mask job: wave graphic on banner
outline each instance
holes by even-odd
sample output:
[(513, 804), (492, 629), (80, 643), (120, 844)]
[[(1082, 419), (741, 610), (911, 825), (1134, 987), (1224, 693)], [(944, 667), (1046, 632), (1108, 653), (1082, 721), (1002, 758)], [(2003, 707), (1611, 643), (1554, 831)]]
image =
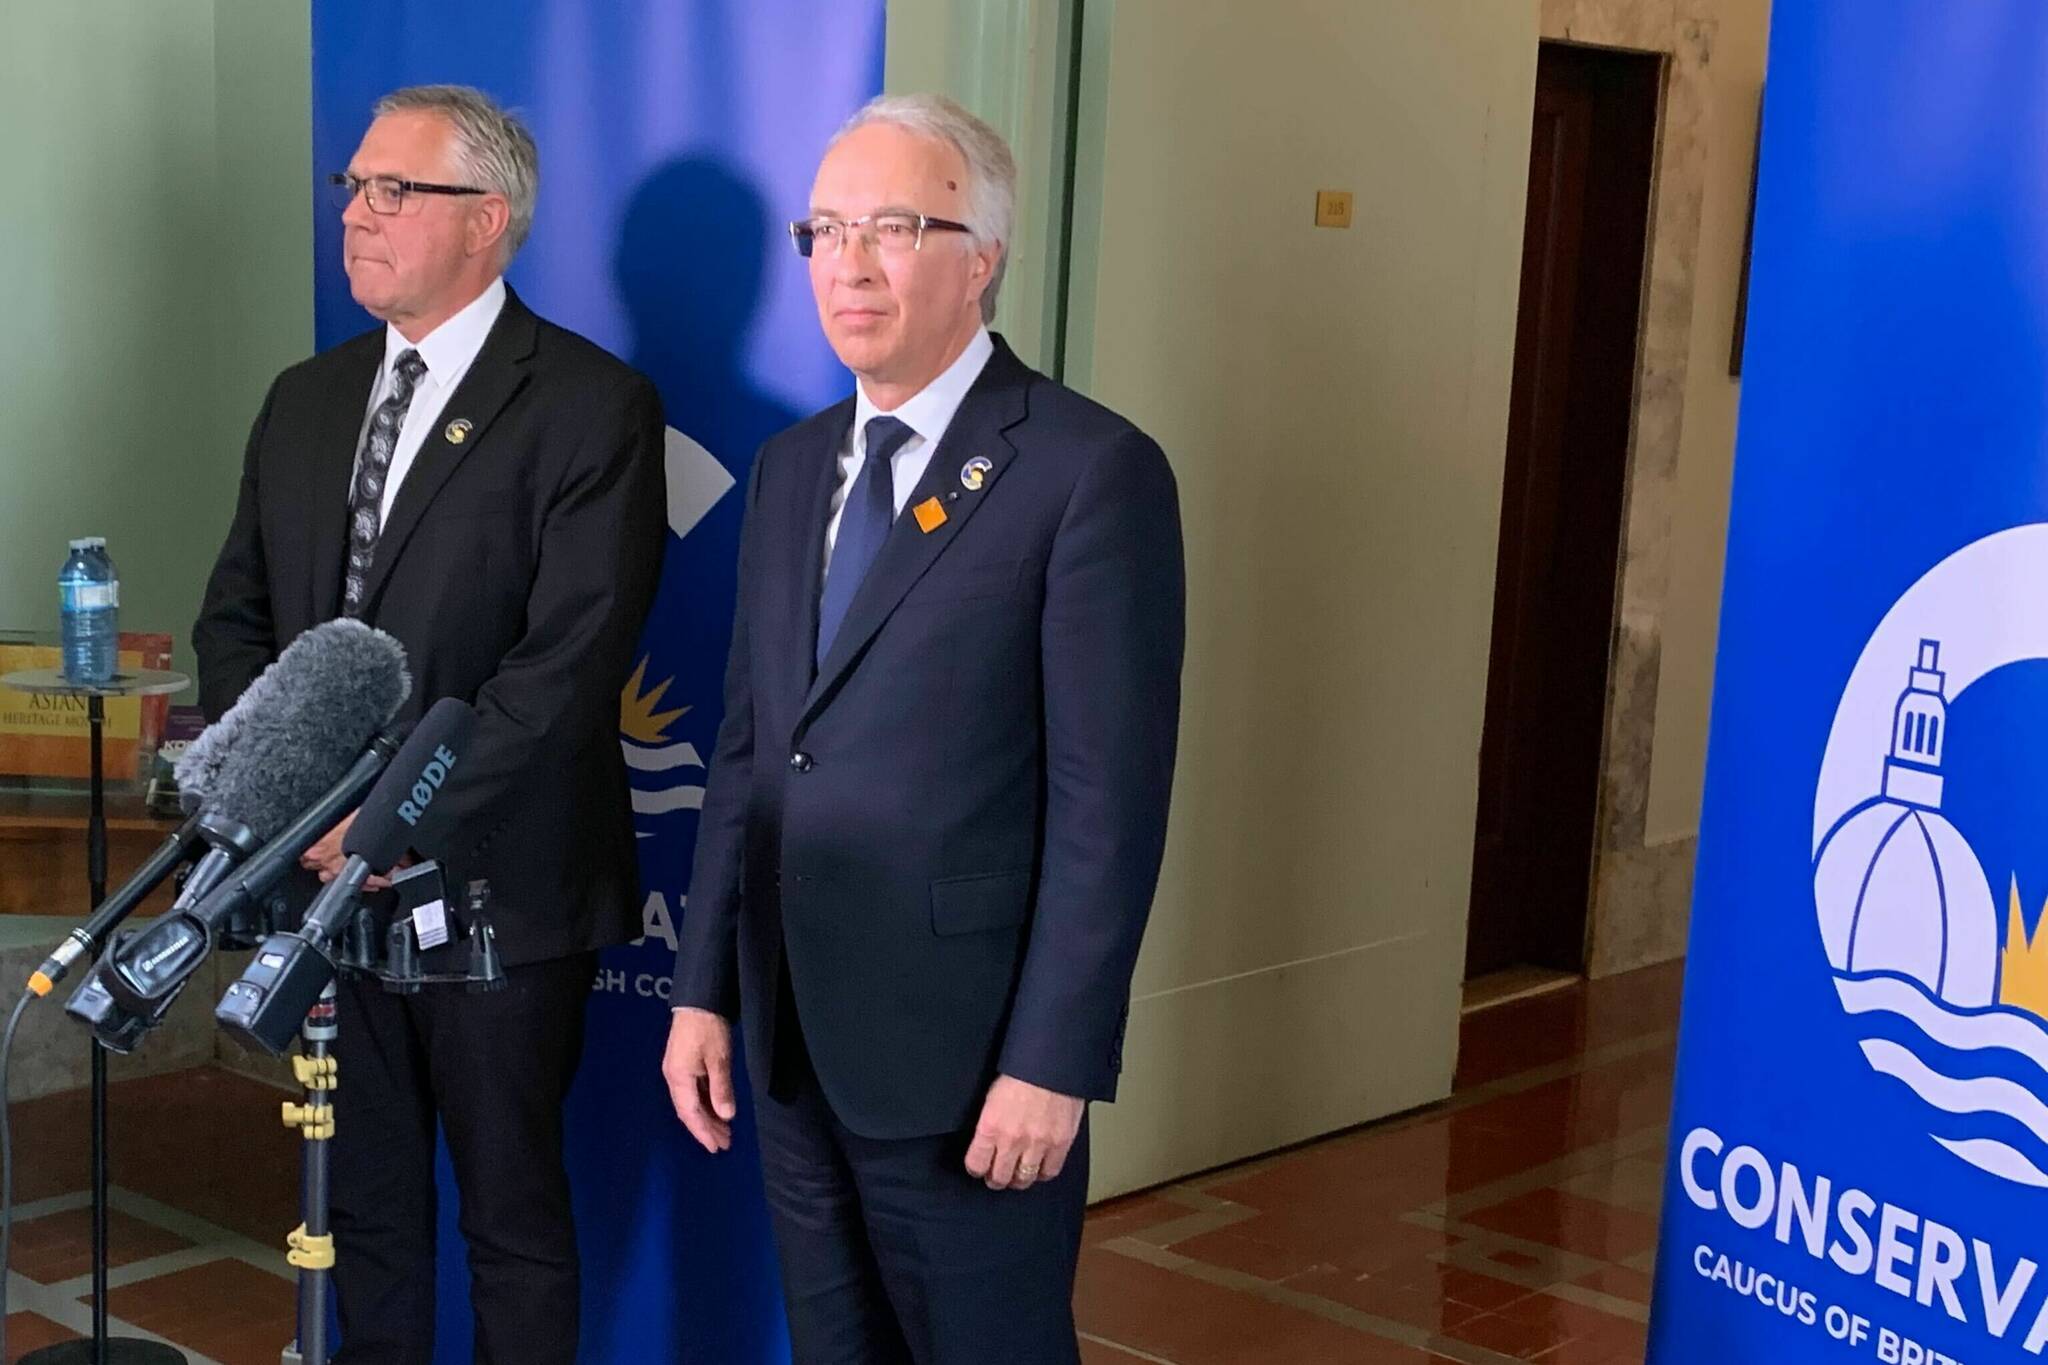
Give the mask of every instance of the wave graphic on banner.
[(1927, 1105), (1959, 1120), (2000, 1120), (2006, 1136), (1930, 1134), (1938, 1144), (1969, 1163), (2015, 1183), (2048, 1189), (2048, 1070), (2048, 1030), (2032, 1015), (2004, 1006), (1968, 1011), (1946, 1006), (1929, 996), (1919, 983), (1900, 977), (1839, 978), (1835, 984), (1845, 1010), (1877, 1026), (1891, 1025), (1904, 1035), (1869, 1036), (1860, 1041), (1861, 1051), (1874, 1070), (1901, 1082)]
[(628, 770), (637, 839), (647, 839), (659, 832), (655, 818), (683, 811), (701, 810), (705, 792), (706, 763), (694, 743), (668, 741), (667, 727), (687, 713), (688, 706), (662, 711), (657, 708), (675, 680), (668, 677), (649, 689), (645, 683), (649, 660), (643, 657), (621, 695), (621, 747)]

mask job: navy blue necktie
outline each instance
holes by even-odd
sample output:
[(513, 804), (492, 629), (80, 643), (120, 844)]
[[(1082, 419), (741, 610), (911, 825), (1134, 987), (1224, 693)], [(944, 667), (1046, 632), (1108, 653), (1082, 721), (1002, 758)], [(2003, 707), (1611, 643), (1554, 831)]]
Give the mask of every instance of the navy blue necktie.
[(867, 422), (865, 461), (844, 505), (821, 596), (815, 660), (821, 667), (859, 587), (879, 553), (895, 518), (895, 497), (891, 459), (915, 432), (905, 423), (890, 416), (878, 416)]

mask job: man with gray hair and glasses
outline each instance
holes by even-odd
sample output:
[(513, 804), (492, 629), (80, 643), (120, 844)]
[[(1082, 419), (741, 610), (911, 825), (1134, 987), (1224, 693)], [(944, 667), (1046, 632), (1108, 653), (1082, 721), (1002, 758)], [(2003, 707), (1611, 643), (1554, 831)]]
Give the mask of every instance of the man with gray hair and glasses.
[(1115, 1096), (1133, 967), (1159, 872), (1175, 753), (1183, 637), (1183, 561), (1175, 482), (1159, 446), (1125, 420), (1028, 368), (989, 330), (1014, 220), (1014, 163), (1000, 136), (948, 99), (901, 95), (872, 102), (831, 143), (791, 240), (807, 263), (823, 331), (858, 382), (856, 395), (770, 440), (755, 459), (745, 515), (734, 640), (676, 967), (664, 1073), (680, 1120), (708, 1151), (726, 1150), (737, 1114), (731, 1029), (740, 1020), (795, 1359), (805, 1364), (1070, 1365), (1079, 1360), (1071, 1303), (1087, 1187), (1087, 1103)]
[[(481, 91), (429, 85), (387, 95), (347, 168), (332, 175), (352, 296), (383, 324), (279, 375), (249, 436), (238, 502), (194, 631), (204, 709), (217, 718), (301, 630), (343, 615), (393, 634), (406, 648), (414, 683), (408, 717), (451, 695), (475, 706), (481, 725), (435, 805), (452, 813), (448, 845), (434, 849), (449, 896), (484, 881), (508, 987), (480, 995), (453, 984), (398, 996), (358, 978), (339, 982), (338, 1086), (331, 1169), (342, 1362), (385, 1365), (433, 1360), (436, 1126), (446, 1134), (459, 1192), (480, 1363), (569, 1365), (578, 1349), (579, 1272), (562, 1143), (562, 1105), (580, 1055), (596, 952), (640, 933), (630, 796), (617, 735), (618, 698), (655, 585), (666, 536), (661, 405), (650, 381), (591, 343), (537, 317), (500, 278), (532, 224), (539, 169), (532, 136)], [(345, 822), (306, 854), (302, 893), (339, 872)]]

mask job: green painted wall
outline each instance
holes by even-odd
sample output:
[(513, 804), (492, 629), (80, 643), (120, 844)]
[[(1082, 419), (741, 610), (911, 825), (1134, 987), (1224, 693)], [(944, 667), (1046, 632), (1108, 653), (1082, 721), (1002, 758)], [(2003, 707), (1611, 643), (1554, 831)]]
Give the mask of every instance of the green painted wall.
[(1026, 362), (1047, 370), (1054, 369), (1066, 142), (1066, 70), (1077, 0), (889, 0), (885, 85), (891, 93), (938, 92), (953, 96), (1007, 137), (1020, 168), (1016, 225), (996, 325)]
[[(1055, 59), (1078, 34), (1064, 377), (1158, 437), (1179, 473), (1189, 571), (1189, 647), (1181, 753), (1168, 855), (1135, 987), (1120, 1103), (1096, 1110), (1093, 1187), (1097, 1196), (1146, 1186), (1440, 1098), (1449, 1088), (1455, 1044), (1537, 32), (1535, 0), (1284, 0), (890, 0), (889, 87), (951, 92), (1012, 137), (1025, 170), (1018, 262), (1025, 287), (1004, 303), (1005, 326), (1049, 353), (1058, 262), (1043, 254), (1065, 199), (1066, 72)], [(1316, 190), (1353, 190), (1360, 218), (1347, 232), (1312, 225)]]
[(0, 299), (7, 301), (0, 331), (0, 629), (56, 629), (55, 576), (70, 536), (104, 533), (123, 575), (123, 626), (174, 634), (181, 667), (191, 667), (186, 637), (231, 507), (242, 443), (270, 376), (311, 348), (309, 18), (305, 6), (263, 0), (0, 0), (0, 184)]

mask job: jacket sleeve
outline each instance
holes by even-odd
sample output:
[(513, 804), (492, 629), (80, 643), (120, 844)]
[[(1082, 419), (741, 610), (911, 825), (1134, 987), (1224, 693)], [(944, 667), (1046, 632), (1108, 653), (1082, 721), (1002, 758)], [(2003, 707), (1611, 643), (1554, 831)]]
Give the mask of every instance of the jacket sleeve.
[(200, 703), (208, 722), (216, 721), (275, 657), (275, 631), (260, 513), (259, 465), (262, 446), (278, 388), (274, 382), (255, 420), (247, 442), (234, 515), (210, 575), (191, 638), (198, 664)]
[(708, 773), (686, 904), (678, 932), (678, 947), (671, 999), (672, 1006), (697, 1007), (736, 1019), (739, 1012), (737, 941), (755, 741), (750, 655), (750, 598), (758, 555), (755, 543), (761, 533), (756, 513), (761, 472), (766, 458), (765, 448), (756, 457), (749, 480), (738, 567), (738, 590), (723, 693), (724, 711)]
[(1078, 479), (1054, 538), (1046, 573), (1041, 649), (1046, 800), (1042, 862), (1025, 960), (999, 1063), (1001, 1073), (1068, 1095), (1092, 1099), (1114, 1098), (1132, 975), (1159, 874), (1176, 753), (1185, 622), (1183, 549), (1176, 486), (1164, 455), (1156, 444), (1133, 429)]
[(616, 743), (617, 699), (657, 584), (666, 540), (662, 405), (651, 383), (636, 373), (614, 393), (592, 396), (585, 433), (542, 514), (538, 564), (527, 598), (524, 632), (476, 695), (479, 724), (464, 761), (442, 796), (451, 803), (451, 828), (477, 832), (471, 854), (485, 846), (519, 800), (531, 801), (533, 776), (570, 766), (585, 744)]

